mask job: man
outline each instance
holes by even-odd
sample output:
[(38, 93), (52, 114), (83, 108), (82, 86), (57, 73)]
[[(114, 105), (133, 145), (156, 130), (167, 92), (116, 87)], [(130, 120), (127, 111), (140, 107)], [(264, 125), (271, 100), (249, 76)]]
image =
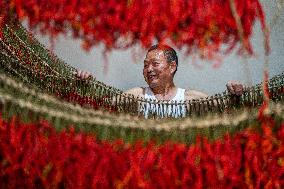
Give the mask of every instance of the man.
[[(137, 87), (127, 90), (125, 93), (131, 94), (137, 97), (142, 97), (146, 99), (167, 101), (171, 102), (176, 101), (185, 101), (195, 99), (204, 98), (208, 96), (208, 95), (202, 92), (194, 90), (184, 89), (179, 88), (175, 85), (173, 80), (178, 66), (178, 58), (176, 53), (174, 49), (166, 45), (161, 44), (157, 44), (152, 46), (148, 51), (145, 58), (144, 62), (143, 75), (148, 87)], [(244, 89), (243, 85), (238, 82), (232, 81), (227, 83), (227, 88), (230, 93), (235, 95), (239, 95), (243, 94)], [(85, 79), (91, 75), (88, 72), (78, 71), (78, 76), (83, 79)], [(148, 115), (148, 111), (156, 107), (149, 106), (141, 110)], [(171, 109), (167, 109), (167, 114), (172, 114), (173, 108)], [(184, 110), (177, 110), (183, 114), (185, 114)], [(174, 117), (181, 116), (175, 114)]]

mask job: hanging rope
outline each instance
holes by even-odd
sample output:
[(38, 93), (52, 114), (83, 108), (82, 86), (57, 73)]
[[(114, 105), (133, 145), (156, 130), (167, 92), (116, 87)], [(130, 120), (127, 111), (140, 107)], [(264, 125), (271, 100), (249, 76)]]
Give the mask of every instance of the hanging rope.
[[(3, 117), (8, 119), (11, 116), (19, 114), (23, 120), (31, 121), (36, 121), (41, 118), (49, 120), (56, 128), (60, 130), (72, 125), (77, 129), (89, 132), (94, 132), (99, 139), (109, 139), (122, 138), (127, 141), (132, 142), (140, 138), (145, 140), (154, 139), (161, 142), (167, 140), (172, 140), (190, 143), (194, 141), (197, 135), (206, 136), (211, 139), (222, 136), (226, 133), (230, 133), (243, 129), (257, 121), (257, 117), (258, 113), (257, 109), (237, 111), (231, 114), (213, 115), (209, 115), (202, 118), (197, 117), (182, 119), (167, 119), (155, 120), (145, 119), (124, 114), (112, 114), (96, 110), (88, 109), (60, 100), (57, 98), (41, 92), (36, 88), (28, 87), (19, 80), (14, 80), (8, 77), (4, 73), (0, 73), (0, 106), (2, 109)], [(266, 113), (275, 117), (275, 120), (283, 120), (284, 112), (282, 103), (272, 104), (270, 108)]]

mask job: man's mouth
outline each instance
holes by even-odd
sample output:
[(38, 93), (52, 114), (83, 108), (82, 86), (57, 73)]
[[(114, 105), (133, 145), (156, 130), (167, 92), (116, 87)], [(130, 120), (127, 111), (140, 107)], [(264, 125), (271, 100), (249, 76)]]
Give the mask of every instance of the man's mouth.
[(157, 75), (153, 74), (152, 75), (148, 75), (148, 80), (152, 80), (157, 78)]

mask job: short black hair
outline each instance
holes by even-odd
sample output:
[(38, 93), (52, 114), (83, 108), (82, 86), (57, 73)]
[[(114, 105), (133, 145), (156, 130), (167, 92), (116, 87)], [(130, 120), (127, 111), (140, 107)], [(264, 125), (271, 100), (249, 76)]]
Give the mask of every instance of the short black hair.
[[(178, 66), (178, 59), (176, 51), (171, 47), (167, 45), (163, 44), (156, 44), (152, 46), (151, 46), (148, 51), (147, 53), (149, 53), (151, 51), (158, 49), (158, 50), (162, 50), (164, 54), (164, 55), (169, 63), (173, 61), (177, 62), (176, 63), (176, 66)], [(175, 73), (177, 71), (176, 69)]]

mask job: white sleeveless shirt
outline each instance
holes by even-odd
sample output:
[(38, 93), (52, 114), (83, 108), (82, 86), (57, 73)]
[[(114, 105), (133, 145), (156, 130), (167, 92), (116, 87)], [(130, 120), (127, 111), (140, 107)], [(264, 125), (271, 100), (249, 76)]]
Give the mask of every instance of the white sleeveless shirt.
[[(173, 118), (181, 117), (185, 117), (186, 113), (186, 109), (184, 104), (180, 104), (185, 101), (185, 89), (178, 88), (175, 96), (169, 101), (165, 101), (161, 103), (158, 104), (146, 102), (141, 103), (139, 110), (143, 115), (144, 113), (145, 118), (148, 118), (150, 113), (151, 114), (158, 115), (158, 117), (175, 117)], [(157, 100), (151, 89), (148, 87), (146, 87), (144, 93), (145, 91), (144, 98), (147, 100), (157, 101)]]

